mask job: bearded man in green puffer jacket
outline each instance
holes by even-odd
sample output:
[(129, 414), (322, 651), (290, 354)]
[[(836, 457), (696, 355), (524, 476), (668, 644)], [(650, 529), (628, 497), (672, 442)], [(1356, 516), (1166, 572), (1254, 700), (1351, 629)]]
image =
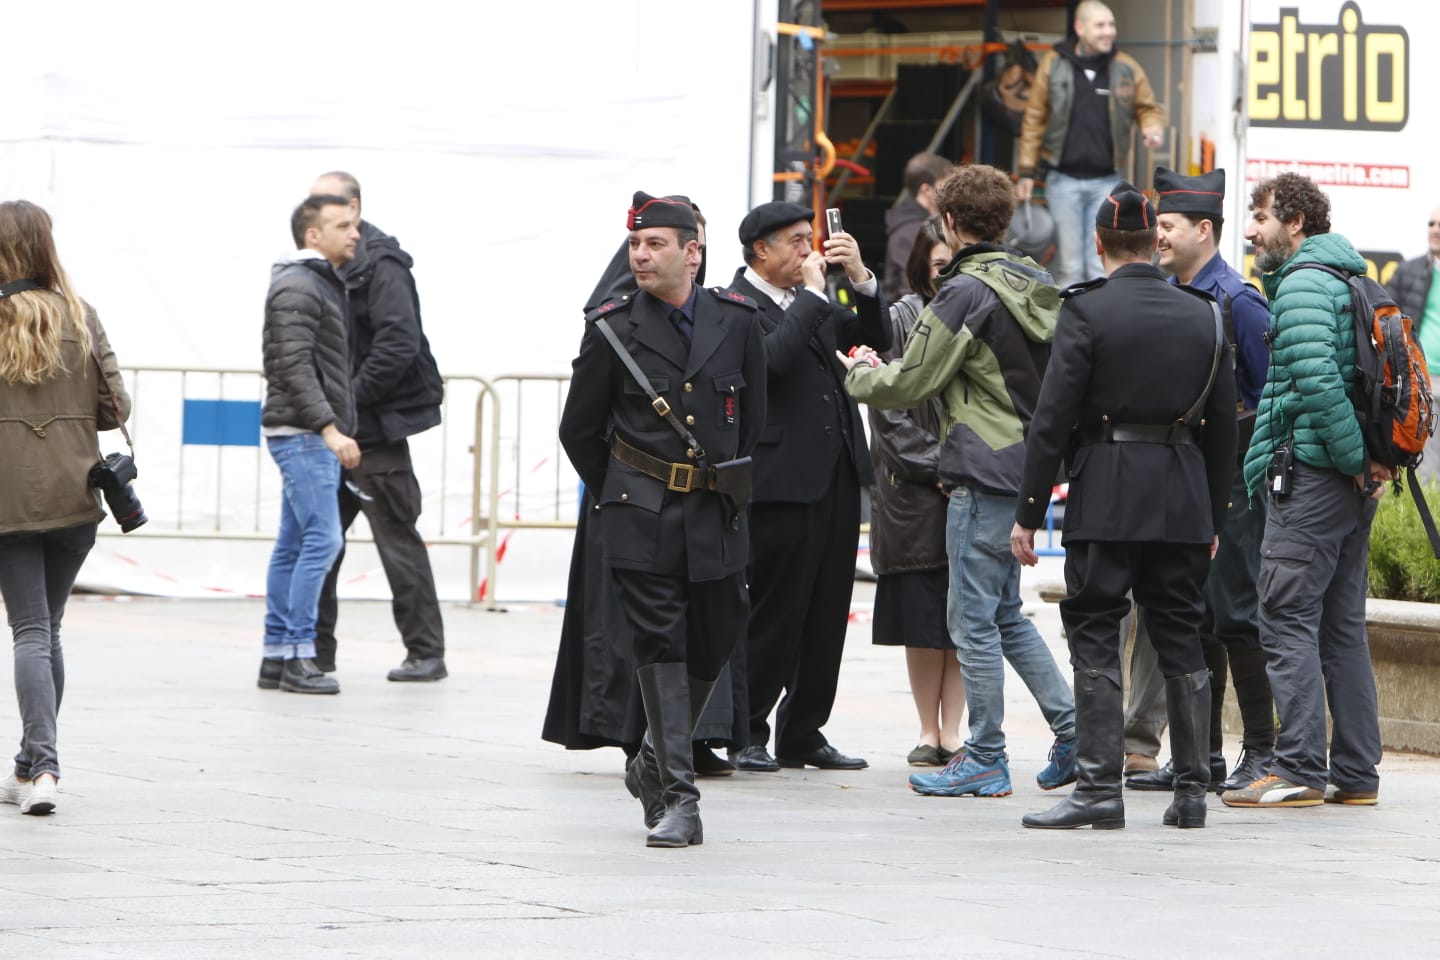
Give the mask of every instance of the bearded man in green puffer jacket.
[[(1349, 392), (1355, 378), (1356, 338), (1350, 291), (1342, 279), (1303, 264), (1316, 262), (1353, 274), (1365, 273), (1366, 262), (1343, 236), (1330, 233), (1328, 198), (1308, 177), (1287, 173), (1259, 183), (1252, 191), (1251, 220), (1244, 236), (1254, 245), (1272, 315), (1271, 361), (1243, 471), (1250, 497), (1269, 496), (1259, 578), (1260, 636), (1280, 723), (1274, 759), (1266, 775), (1249, 786), (1221, 794), (1227, 805), (1254, 807), (1311, 806), (1322, 803), (1373, 804), (1378, 796), (1378, 765), (1381, 755), (1377, 700), (1365, 624), (1369, 534), (1382, 481), (1394, 477), (1391, 468), (1376, 464), (1366, 473), (1365, 445)], [(1326, 697), (1334, 727), (1327, 757)]]

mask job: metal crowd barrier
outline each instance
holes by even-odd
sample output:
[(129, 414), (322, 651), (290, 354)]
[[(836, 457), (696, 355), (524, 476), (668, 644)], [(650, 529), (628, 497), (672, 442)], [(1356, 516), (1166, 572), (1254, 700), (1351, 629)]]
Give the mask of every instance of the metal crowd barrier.
[[(555, 432), (565, 397), (569, 374), (515, 373), (489, 378), (472, 375), (446, 375), (441, 425), (410, 440), (417, 475), (426, 486), (419, 530), (430, 545), (468, 550), (467, 600), (493, 610), (499, 607), (499, 563), (504, 542), (514, 531), (575, 529), (578, 510), (575, 479)], [(136, 485), (151, 522), (128, 536), (136, 538), (269, 541), (277, 530), (280, 482), (257, 434), (229, 444), (188, 443), (179, 412), (194, 398), (263, 404), (263, 372), (253, 368), (158, 366), (121, 366), (134, 404), (130, 424), (141, 475)], [(1042, 555), (1061, 555), (1052, 529)], [(100, 438), (104, 452), (114, 449), (118, 434), (106, 433)], [(116, 526), (107, 522), (100, 527), (101, 537), (121, 537)], [(370, 535), (352, 530), (351, 542), (374, 543)], [(454, 456), (460, 437), (466, 438), (468, 458)]]

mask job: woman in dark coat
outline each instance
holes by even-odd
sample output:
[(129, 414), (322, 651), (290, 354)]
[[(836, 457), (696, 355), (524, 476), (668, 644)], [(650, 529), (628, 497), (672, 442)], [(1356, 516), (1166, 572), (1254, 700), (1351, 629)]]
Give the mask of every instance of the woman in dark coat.
[[(906, 758), (912, 766), (942, 765), (964, 742), (959, 730), (966, 700), (958, 658), (946, 626), (948, 563), (945, 541), (947, 501), (940, 489), (937, 468), (942, 435), (940, 402), (936, 399), (909, 410), (878, 410), (870, 407), (871, 455), (877, 480), (872, 493), (871, 564), (878, 578), (871, 640), (876, 644), (904, 645), (911, 688), (920, 721), (919, 742)], [(886, 360), (900, 358), (923, 305), (934, 296), (933, 279), (952, 257), (937, 218), (923, 224), (907, 262), (907, 279), (913, 292), (891, 305), (892, 347), (882, 356)]]

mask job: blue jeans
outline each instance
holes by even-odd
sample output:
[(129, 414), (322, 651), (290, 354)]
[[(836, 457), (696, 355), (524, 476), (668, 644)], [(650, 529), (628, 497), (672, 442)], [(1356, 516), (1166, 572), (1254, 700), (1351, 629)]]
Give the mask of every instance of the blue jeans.
[(57, 714), (63, 694), (65, 676), (59, 626), (75, 579), (95, 541), (97, 523), (86, 523), (72, 528), (0, 535), (0, 587), (14, 641), (14, 680), (22, 725), (21, 745), (13, 766), (16, 779), (24, 781), (46, 773), (59, 777), (57, 746)]
[(1017, 497), (993, 495), (960, 485), (951, 492), (947, 515), (946, 542), (950, 573), (947, 618), (951, 640), (958, 649), (971, 727), (965, 750), (980, 763), (991, 764), (1006, 756), (1004, 730), (1004, 661), (1008, 661), (1027, 686), (1057, 739), (1074, 738), (1075, 714), (1073, 694), (1036, 626), (1022, 614), (1019, 592), (1020, 565), (1010, 552), (1010, 533), (1015, 520)]
[(328, 572), (343, 544), (337, 492), (340, 485), (341, 466), (318, 433), (267, 437), (267, 447), (280, 470), (283, 482), (283, 498), (280, 525), (267, 576), (264, 657), (268, 659), (314, 658), (318, 601)]
[(1060, 288), (1074, 283), (1104, 276), (1102, 264), (1095, 250), (1093, 236), (1097, 213), (1101, 203), (1120, 181), (1118, 175), (1089, 178), (1077, 178), (1053, 170), (1048, 174), (1045, 184), (1045, 198), (1056, 227), (1056, 255), (1051, 273)]

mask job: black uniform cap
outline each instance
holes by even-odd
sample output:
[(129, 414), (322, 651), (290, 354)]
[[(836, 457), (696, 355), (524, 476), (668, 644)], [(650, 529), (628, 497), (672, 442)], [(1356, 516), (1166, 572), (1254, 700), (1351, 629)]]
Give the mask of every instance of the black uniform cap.
[(815, 217), (811, 208), (798, 204), (782, 201), (773, 201), (759, 205), (748, 213), (741, 222), (739, 229), (739, 237), (742, 243), (746, 247), (782, 228), (791, 224), (802, 221), (809, 222)]
[(1153, 205), (1134, 185), (1122, 180), (1101, 203), (1096, 218), (1096, 227), (1129, 232), (1146, 230), (1156, 227), (1156, 214)]
[(1199, 176), (1184, 176), (1164, 167), (1156, 167), (1154, 177), (1155, 186), (1158, 193), (1158, 213), (1176, 212), (1216, 221), (1222, 221), (1226, 181), (1224, 169), (1217, 169)]
[(698, 230), (698, 222), (695, 217), (693, 206), (687, 197), (680, 196), (654, 197), (638, 190), (634, 195), (627, 219), (626, 230), (636, 230), (654, 227), (670, 227), (693, 231)]

